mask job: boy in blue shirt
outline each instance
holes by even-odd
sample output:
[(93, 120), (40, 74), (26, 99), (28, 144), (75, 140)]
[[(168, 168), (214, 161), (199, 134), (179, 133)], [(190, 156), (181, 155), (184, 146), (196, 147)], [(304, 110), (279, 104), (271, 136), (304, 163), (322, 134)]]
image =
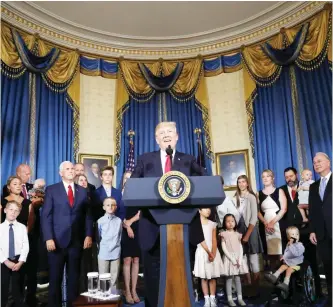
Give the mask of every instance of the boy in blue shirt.
[(99, 274), (107, 273), (111, 273), (111, 287), (115, 286), (118, 278), (120, 261), (121, 245), (122, 226), (122, 222), (120, 218), (114, 215), (117, 209), (117, 204), (115, 199), (111, 197), (107, 197), (103, 202), (103, 208), (105, 212), (104, 216), (98, 219), (97, 223), (98, 227), (99, 243), (98, 264)]

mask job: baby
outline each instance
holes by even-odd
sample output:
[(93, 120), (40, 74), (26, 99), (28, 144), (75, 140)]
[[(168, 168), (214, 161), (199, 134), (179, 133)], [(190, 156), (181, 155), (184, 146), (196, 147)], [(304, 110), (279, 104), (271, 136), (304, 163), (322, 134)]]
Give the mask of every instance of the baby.
[[(309, 201), (309, 189), (310, 185), (315, 182), (312, 179), (312, 173), (310, 169), (304, 169), (301, 174), (301, 176), (302, 180), (301, 180), (299, 185), (298, 192), (299, 205), (307, 205), (309, 204), (308, 199)], [(301, 212), (302, 218), (304, 223), (308, 222), (308, 217), (307, 219), (308, 214), (308, 210), (303, 209), (299, 208), (300, 214)]]
[(43, 203), (44, 202), (45, 190), (46, 183), (44, 179), (40, 178), (38, 179), (36, 179), (33, 186), (33, 189), (29, 190), (28, 193), (29, 197), (32, 202), (34, 207), (38, 209)]

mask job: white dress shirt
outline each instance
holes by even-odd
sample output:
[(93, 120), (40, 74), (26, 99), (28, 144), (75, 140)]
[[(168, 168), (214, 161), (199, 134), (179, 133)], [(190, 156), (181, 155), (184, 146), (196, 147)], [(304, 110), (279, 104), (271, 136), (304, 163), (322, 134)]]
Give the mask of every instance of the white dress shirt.
[(104, 184), (103, 187), (106, 193), (107, 197), (111, 197), (112, 190), (112, 186), (108, 187), (107, 188)]
[[(160, 152), (161, 162), (162, 166), (163, 174), (165, 173), (165, 166), (167, 154), (166, 151), (161, 149)], [(173, 150), (172, 159), (172, 166), (173, 164), (174, 158), (176, 150), (176, 149)]]
[(70, 183), (67, 183), (63, 181), (64, 186), (66, 191), (67, 196), (68, 194), (68, 187), (70, 184), (71, 188), (72, 186), (73, 196), (75, 196), (75, 189), (74, 182)]
[(19, 261), (26, 262), (26, 259), (29, 252), (29, 244), (26, 226), (16, 221), (10, 222), (6, 220), (0, 224), (0, 238), (1, 236), (0, 245), (0, 262), (3, 263), (8, 259), (9, 255), (9, 234), (10, 224), (13, 224), (12, 229), (13, 227), (14, 236), (15, 256), (20, 255)]

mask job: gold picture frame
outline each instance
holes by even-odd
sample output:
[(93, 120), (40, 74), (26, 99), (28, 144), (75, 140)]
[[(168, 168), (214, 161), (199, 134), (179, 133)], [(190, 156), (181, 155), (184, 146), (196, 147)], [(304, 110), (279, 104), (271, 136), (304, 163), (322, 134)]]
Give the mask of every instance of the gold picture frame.
[(216, 174), (222, 176), (224, 180), (224, 190), (236, 190), (237, 186), (237, 178), (241, 175), (246, 175), (249, 179), (249, 183), (250, 181), (249, 158), (248, 149), (243, 149), (245, 150), (240, 150), (232, 151), (217, 153), (215, 154), (216, 168)]
[(113, 166), (113, 156), (111, 155), (88, 154), (85, 153), (79, 153), (78, 156), (78, 162), (83, 164), (85, 167), (85, 174), (87, 177), (89, 183), (93, 184), (97, 188), (101, 185), (100, 170), (105, 167), (108, 166)]

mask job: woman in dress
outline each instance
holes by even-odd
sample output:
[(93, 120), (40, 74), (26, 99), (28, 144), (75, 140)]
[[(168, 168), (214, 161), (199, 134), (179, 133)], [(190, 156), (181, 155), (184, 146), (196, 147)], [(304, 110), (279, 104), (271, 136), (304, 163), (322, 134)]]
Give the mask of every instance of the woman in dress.
[(285, 240), (282, 239), (284, 234), (287, 226), (284, 220), (285, 213), (287, 212), (287, 201), (284, 192), (280, 189), (276, 188), (274, 184), (274, 174), (271, 170), (267, 169), (262, 172), (262, 181), (265, 188), (258, 193), (259, 207), (260, 211), (258, 215), (260, 222), (259, 227), (265, 254), (267, 255), (270, 262), (270, 269), (274, 271), (279, 263), (281, 255), (282, 256), (285, 245)]
[[(123, 271), (125, 287), (125, 298), (127, 303), (130, 304), (139, 303), (140, 299), (137, 294), (136, 289), (139, 270), (139, 265), (140, 249), (138, 241), (138, 222), (140, 214), (140, 210), (133, 208), (126, 208), (126, 212), (125, 219), (123, 222), (124, 231), (122, 233), (121, 248), (122, 252), (123, 264)], [(122, 183), (122, 193), (124, 193), (124, 190), (127, 179), (131, 177), (131, 172), (124, 172)]]
[(235, 195), (236, 201), (236, 205), (239, 215), (239, 220), (237, 230), (243, 235), (242, 239), (243, 249), (249, 261), (249, 267), (252, 274), (252, 281), (250, 272), (246, 274), (247, 283), (250, 285), (250, 289), (248, 297), (257, 297), (258, 295), (260, 275), (260, 267), (259, 256), (263, 251), (262, 244), (257, 224), (258, 220), (258, 209), (257, 200), (248, 179), (246, 175), (242, 175), (237, 178), (237, 189)]

